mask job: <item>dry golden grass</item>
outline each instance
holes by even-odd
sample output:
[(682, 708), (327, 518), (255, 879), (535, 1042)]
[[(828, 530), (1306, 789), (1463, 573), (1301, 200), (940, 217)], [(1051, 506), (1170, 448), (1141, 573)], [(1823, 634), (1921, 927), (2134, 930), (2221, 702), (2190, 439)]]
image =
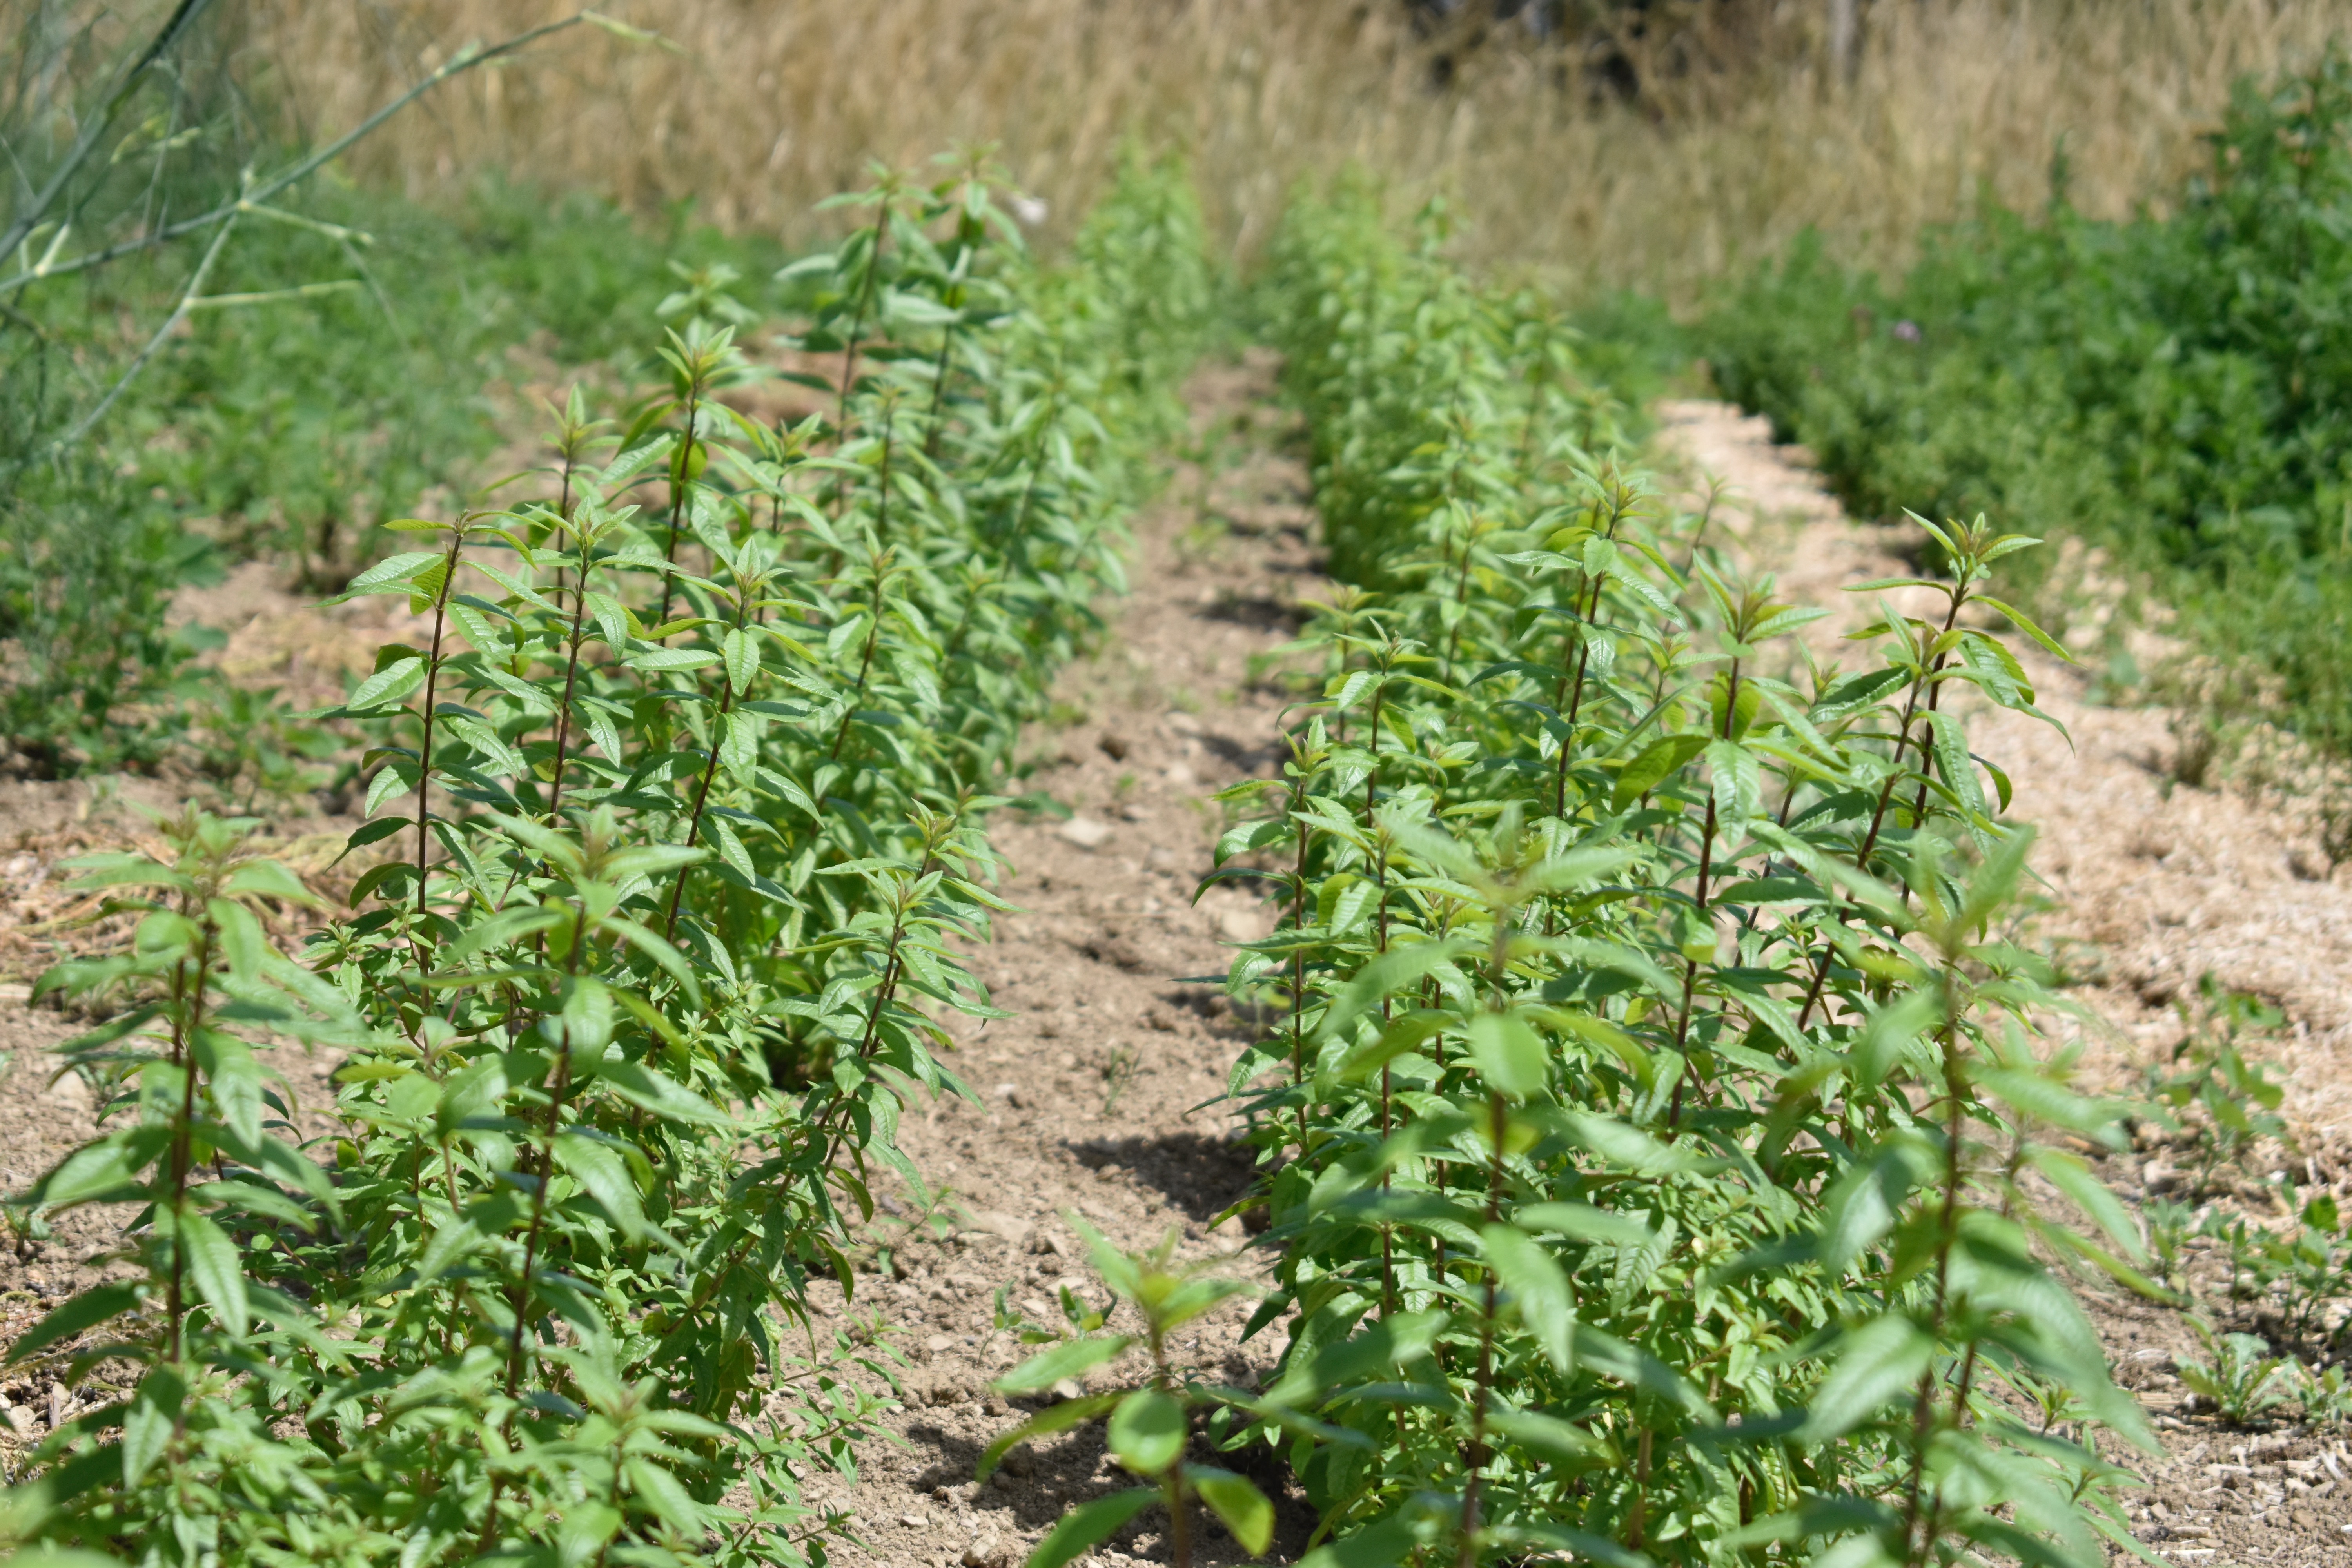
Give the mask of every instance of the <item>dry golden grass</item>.
[[(2311, 58), (2346, 15), (2334, 0), (1889, 0), (1869, 9), (1853, 80), (1841, 89), (1822, 79), (1822, 5), (1720, 7), (1652, 59), (1630, 45), (1651, 87), (1635, 109), (1596, 90), (1552, 48), (1493, 38), (1442, 91), (1398, 5), (1342, 0), (620, 0), (607, 9), (670, 39), (670, 51), (577, 28), (526, 60), (472, 78), (365, 148), (361, 168), (420, 193), (481, 169), (597, 189), (646, 207), (692, 196), (708, 220), (803, 233), (813, 200), (859, 180), (869, 157), (912, 163), (959, 140), (996, 140), (1018, 177), (1060, 216), (1080, 208), (1130, 134), (1191, 152), (1218, 231), (1239, 256), (1262, 245), (1294, 180), (1357, 161), (1384, 174), (1405, 201), (1443, 191), (1458, 205), (1474, 254), (1576, 284), (1641, 284), (1684, 299), (1706, 279), (1817, 225), (1846, 256), (1899, 261), (1924, 225), (1961, 213), (1983, 188), (2015, 205), (2042, 200), (2053, 148), (2064, 137), (2084, 208), (2114, 215), (2171, 186), (2191, 164), (2235, 78)], [(318, 0), (255, 0), (246, 35), (307, 125), (341, 126), (467, 40), (496, 38), (572, 9), (571, 0), (407, 0), (397, 8)]]

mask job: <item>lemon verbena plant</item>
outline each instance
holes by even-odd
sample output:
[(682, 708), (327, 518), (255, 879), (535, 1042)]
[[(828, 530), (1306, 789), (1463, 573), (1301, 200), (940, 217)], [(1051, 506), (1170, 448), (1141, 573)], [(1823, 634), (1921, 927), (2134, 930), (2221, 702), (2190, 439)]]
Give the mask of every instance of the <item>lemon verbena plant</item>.
[[(24, 1194), (27, 1223), (77, 1204), (123, 1205), (123, 1268), (53, 1311), (11, 1353), (59, 1358), (80, 1407), (36, 1449), (0, 1520), (11, 1543), (84, 1547), (149, 1563), (818, 1562), (844, 1521), (803, 1500), (814, 1469), (853, 1467), (890, 1372), (877, 1325), (820, 1332), (806, 1289), (829, 1275), (856, 1301), (844, 1244), (881, 1165), (919, 1181), (895, 1142), (907, 1095), (965, 1091), (939, 1057), (941, 1010), (991, 1010), (950, 943), (984, 935), (998, 900), (983, 820), (1014, 733), (1115, 577), (1117, 514), (1138, 489), (1205, 299), (1197, 221), (1177, 170), (1133, 165), (1064, 266), (1025, 256), (983, 156), (968, 156), (930, 185), (895, 174), (870, 196), (866, 226), (785, 280), (818, 297), (795, 364), (830, 363), (828, 408), (793, 426), (761, 425), (729, 401), (761, 371), (720, 278), (689, 279), (658, 358), (664, 382), (610, 423), (575, 397), (559, 416), (546, 501), (394, 526), (415, 543), (357, 577), (351, 592), (403, 594), (427, 635), (385, 649), (335, 716), (374, 735), (352, 910), (292, 945), (271, 933), (312, 896), (226, 823), (171, 824), (161, 852), (87, 865), (90, 884), (141, 917), (130, 952), (55, 970), (42, 986), (125, 1010), (63, 1050), (108, 1093), (104, 1131)], [(286, 1042), (339, 1053), (331, 1102), (304, 1102), (267, 1063)]]
[(1941, 574), (1864, 585), (1845, 646), (1874, 657), (1849, 669), (1800, 636), (1829, 609), (1777, 602), (1769, 578), (1748, 582), (1612, 450), (1611, 411), (1556, 368), (1571, 353), (1538, 311), (1475, 289), (1441, 259), (1435, 229), (1401, 246), (1363, 192), (1293, 212), (1270, 281), (1342, 586), (1295, 651), (1314, 681), (1279, 777), (1236, 785), (1218, 876), (1258, 879), (1285, 919), (1234, 964), (1230, 984), (1272, 1003), (1276, 1022), (1232, 1074), (1253, 1110), (1279, 1279), (1254, 1326), (1288, 1325), (1280, 1399), (1232, 1399), (1224, 1440), (1278, 1447), (1320, 1511), (1318, 1563), (1518, 1562), (1559, 1552), (1602, 1563), (2097, 1563), (2127, 1535), (2115, 1498), (2127, 1446), (2153, 1441), (2063, 1278), (2086, 1268), (2145, 1290), (2135, 1230), (2076, 1150), (2116, 1138), (2114, 1109), (2069, 1087), (2064, 1003), (2017, 932), (2031, 832), (2007, 820), (2009, 780), (1969, 744), (1964, 710), (1986, 703), (2035, 713), (2033, 684), (2005, 635), (2064, 654), (1995, 595), (1996, 566), (2032, 540), (1922, 521)]

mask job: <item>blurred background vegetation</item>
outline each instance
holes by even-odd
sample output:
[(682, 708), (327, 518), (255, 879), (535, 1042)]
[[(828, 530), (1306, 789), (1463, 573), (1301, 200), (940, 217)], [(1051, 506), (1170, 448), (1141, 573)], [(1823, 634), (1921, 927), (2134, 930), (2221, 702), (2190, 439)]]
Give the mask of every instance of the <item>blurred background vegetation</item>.
[[(610, 14), (660, 31), (675, 47), (652, 49), (588, 34), (480, 73), (373, 140), (353, 160), (359, 173), (424, 200), (488, 171), (598, 192), (640, 212), (691, 199), (704, 219), (730, 230), (803, 231), (812, 202), (857, 181), (868, 158), (913, 161), (956, 139), (999, 141), (1008, 164), (1063, 224), (1084, 208), (1130, 134), (1186, 152), (1230, 255), (1247, 260), (1265, 244), (1296, 181), (1358, 163), (1384, 176), (1403, 204), (1445, 193), (1458, 205), (1469, 256), (1579, 288), (1634, 285), (1689, 305), (1712, 279), (1818, 227), (1841, 258), (1884, 266), (1909, 259), (1922, 226), (1966, 215), (1983, 195), (2028, 208), (2045, 199), (2053, 151), (2067, 146), (2080, 209), (2115, 218), (2177, 189), (2238, 78), (2309, 63), (2343, 17), (2328, 0), (892, 0), (854, 7), (772, 0), (618, 0)], [(565, 9), (527, 0), (408, 0), (394, 5), (252, 0), (239, 41), (270, 81), (285, 130), (346, 123), (468, 39), (498, 37)]]
[[(22, 772), (150, 763), (173, 742), (172, 682), (193, 645), (161, 612), (181, 583), (256, 554), (315, 587), (362, 563), (373, 523), (478, 481), (509, 430), (487, 391), (533, 366), (582, 374), (635, 336), (686, 268), (736, 268), (755, 302), (776, 259), (831, 234), (816, 201), (863, 182), (871, 160), (912, 165), (959, 142), (990, 142), (1032, 195), (1036, 242), (1057, 245), (1133, 141), (1187, 155), (1234, 278), (1246, 279), (1299, 183), (1368, 169), (1401, 209), (1444, 198), (1456, 251), (1488, 272), (1545, 288), (1579, 313), (1591, 366), (1635, 396), (1700, 358), (1723, 387), (1815, 446), (1847, 498), (1865, 512), (1990, 509), (2008, 525), (2080, 532), (2169, 598), (2276, 711), (2338, 749), (2352, 744), (2352, 706), (2336, 667), (2352, 476), (2333, 455), (2346, 405), (2344, 117), (2294, 104), (2321, 91), (2342, 9), (2323, 0), (631, 0), (454, 76), (237, 225), (200, 277), (217, 228), (156, 242), (488, 46), (578, 15), (552, 0), (0, 0), (13, 51), (0, 75), (0, 129), (11, 151), (10, 229), (96, 123), (105, 134), (0, 267), (0, 713)], [(169, 42), (110, 120), (109, 97), (159, 37)], [(64, 277), (41, 269), (110, 245), (128, 254)]]

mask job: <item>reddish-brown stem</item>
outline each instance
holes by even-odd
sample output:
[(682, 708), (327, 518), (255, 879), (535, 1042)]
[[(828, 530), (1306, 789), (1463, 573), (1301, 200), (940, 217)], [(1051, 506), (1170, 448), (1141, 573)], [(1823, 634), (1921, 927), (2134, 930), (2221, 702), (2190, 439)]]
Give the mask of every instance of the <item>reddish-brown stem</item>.
[[(1923, 686), (1931, 689), (1931, 708), (1937, 675), (1945, 667), (1946, 656), (1937, 654), (1924, 674), (1911, 684), (1890, 764), (1890, 774), (1884, 784), (1870, 824), (1854, 861), (1857, 869), (1866, 871), (1886, 816), (1894, 791), (1900, 779), (1903, 754), (1912, 742), (1911, 730)], [(1819, 1004), (1834, 954), (1834, 946), (1825, 942), (1819, 952), (1804, 1004), (1800, 1010), (1798, 1026), (1801, 1031), (1808, 1026), (1812, 1010)], [(1967, 596), (1965, 586), (1952, 591), (1949, 609), (1942, 631), (1948, 634)], [(1833, 919), (1842, 920), (1842, 898), (1833, 887), (1830, 911)], [(1928, 742), (1924, 732), (1916, 740), (1924, 758)]]
[[(1589, 635), (1599, 609), (1605, 581), (1597, 577), (1590, 584), (1589, 597), (1579, 595), (1578, 621), (1587, 629), (1587, 635), (1580, 637), (1572, 686), (1564, 711), (1560, 708), (1561, 694), (1556, 685), (1554, 710), (1563, 712), (1563, 726), (1555, 786), (1555, 817), (1565, 818), (1566, 777), (1573, 748), (1573, 737), (1587, 679), (1591, 644)], [(1610, 519), (1602, 537), (1613, 542), (1614, 531), (1623, 516), (1622, 509), (1612, 501)]]
[(446, 623), (446, 607), (454, 584), (463, 540), (462, 529), (453, 529), (450, 545), (444, 564), (444, 579), (436, 596), (434, 627), (424, 694), (417, 793), (416, 912), (421, 919), (426, 911), (426, 870), (429, 811), (429, 784), (435, 731), (437, 681)]
[(879, 556), (877, 560), (873, 602), (869, 607), (870, 624), (863, 652), (859, 675), (854, 688), (849, 706), (845, 711), (828, 753), (828, 761), (837, 761), (856, 711), (856, 703), (862, 696), (870, 675), (871, 667), (877, 645), (880, 626), (884, 610), (884, 574)]
[(1450, 686), (1453, 682), (1463, 622), (1466, 617), (1466, 593), (1472, 551), (1472, 539), (1466, 531), (1462, 545), (1456, 577), (1454, 598), (1455, 620), (1450, 634), (1445, 661), (1446, 681)]
[[(666, 563), (674, 567), (686, 497), (693, 481), (691, 469), (695, 447), (700, 383), (698, 376), (689, 383), (684, 431), (672, 479)], [(667, 623), (674, 588), (673, 574), (666, 571), (663, 577), (664, 590), (656, 629)]]
[(216, 931), (215, 923), (207, 916), (202, 924), (192, 996), (186, 984), (184, 962), (174, 970), (174, 1001), (185, 1009), (184, 1017), (175, 1017), (173, 1047), (173, 1058), (183, 1076), (182, 1103), (173, 1139), (170, 1171), (171, 1208), (175, 1224), (172, 1252), (172, 1268), (167, 1289), (170, 1359), (176, 1363), (184, 1357), (184, 1343), (186, 1241), (178, 1223), (184, 1218), (186, 1187), (193, 1163), (193, 1127), (197, 1068), (192, 1047), (202, 1019)]
[[(1941, 980), (1946, 1016), (1942, 1032), (1945, 1081), (1947, 1148), (1931, 1322), (1931, 1335), (1940, 1342), (1948, 1323), (1951, 1259), (1958, 1239), (1966, 1104), (1966, 1080), (1959, 1060), (1958, 992), (1948, 968)], [(1913, 1562), (1923, 1561), (1932, 1547), (1934, 1526), (1932, 1517), (1915, 1553), (1912, 1542), (1922, 1521), (1925, 1474), (1937, 1384), (1932, 1369), (1923, 1374), (1915, 1406), (1913, 1462), (1906, 1486), (1904, 1531), (1906, 1556)]]
[[(568, 438), (563, 454), (558, 511), (560, 519), (568, 525), (572, 520), (572, 484), (576, 454)], [(555, 603), (560, 610), (562, 599), (565, 592), (564, 567), (559, 557), (555, 586)], [(581, 584), (581, 592), (584, 594), (584, 571)]]
[[(1310, 780), (1303, 773), (1292, 786), (1288, 806), (1298, 835), (1297, 849), (1292, 876), (1293, 894), (1291, 926), (1294, 933), (1303, 929), (1307, 884), (1306, 874), (1312, 830), (1299, 816)], [(1293, 1088), (1303, 1090), (1306, 1081), (1303, 1035), (1305, 949), (1294, 937), (1291, 984), (1291, 1017)], [(1304, 1159), (1307, 1151), (1307, 1108), (1303, 1100), (1297, 1108), (1300, 1159)]]
[(890, 211), (890, 197), (885, 195), (876, 222), (865, 280), (844, 350), (844, 373), (838, 394), (835, 424), (835, 437), (837, 442), (846, 431), (846, 404), (855, 384), (857, 357), (866, 320), (878, 285), (879, 274), (887, 237), (887, 220)]
[[(699, 780), (691, 810), (685, 847), (691, 849), (698, 844), (699, 824), (705, 813), (709, 795), (724, 745), (726, 721), (737, 695), (731, 678), (725, 675), (722, 668), (722, 695), (714, 722), (709, 751)], [(683, 892), (691, 865), (682, 865), (677, 869), (667, 914), (665, 940), (674, 939)], [(749, 601), (749, 593), (743, 593), (738, 606), (735, 629), (741, 630), (744, 617), (743, 605)]]
[(943, 428), (943, 409), (950, 366), (950, 356), (955, 323), (951, 321), (944, 330), (941, 346), (935, 367), (934, 395), (927, 417), (926, 457), (936, 461)]
[[(1698, 921), (1711, 926), (1709, 900), (1713, 850), (1718, 826), (1717, 796), (1711, 789), (1707, 800), (1695, 892), (1695, 903)], [(1685, 1048), (1693, 1011), (1698, 960), (1685, 952), (1685, 976), (1676, 1022), (1675, 1048), (1679, 1053)], [(1729, 666), (1720, 739), (1727, 741), (1734, 739), (1740, 662), (1736, 658)], [(1670, 1130), (1678, 1124), (1689, 1074), (1676, 1082), (1668, 1121)]]
[[(1486, 1272), (1479, 1352), (1475, 1376), (1472, 1429), (1462, 1507), (1461, 1535), (1456, 1568), (1473, 1568), (1476, 1559), (1475, 1539), (1480, 1527), (1480, 1506), (1484, 1468), (1488, 1457), (1486, 1436), (1492, 1381), (1497, 1300), (1496, 1281), (1491, 1266)], [(1491, 1147), (1486, 1215), (1488, 1225), (1498, 1224), (1503, 1186), (1504, 1151), (1507, 1131), (1507, 1110), (1502, 1096), (1489, 1095)]]
[(875, 537), (877, 546), (887, 542), (887, 514), (890, 493), (891, 467), (895, 432), (895, 402), (886, 408), (883, 444), (877, 479), (877, 515)]
[(564, 687), (557, 718), (557, 738), (548, 812), (551, 826), (560, 821), (560, 805), (564, 785), (571, 715), (584, 626), (584, 592), (590, 568), (591, 547), (584, 538), (581, 546), (580, 576), (569, 635), (569, 646)]
[[(550, 1091), (538, 1165), (539, 1182), (525, 1244), (521, 1272), (514, 1289), (512, 1305), (514, 1326), (503, 1387), (509, 1401), (517, 1395), (523, 1369), (523, 1345), (528, 1325), (539, 1243), (541, 1239), (552, 1176), (553, 1151), (562, 1109), (571, 1076), (568, 1026), (559, 1047), (561, 1053)], [(589, 939), (585, 905), (577, 908), (572, 946), (566, 963), (567, 973), (577, 976)]]

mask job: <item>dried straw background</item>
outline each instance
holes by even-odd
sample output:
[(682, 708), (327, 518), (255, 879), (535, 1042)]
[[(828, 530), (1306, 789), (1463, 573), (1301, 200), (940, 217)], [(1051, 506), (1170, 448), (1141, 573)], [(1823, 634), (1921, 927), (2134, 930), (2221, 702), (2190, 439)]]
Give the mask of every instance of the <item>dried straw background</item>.
[[(664, 35), (667, 49), (578, 28), (516, 64), (480, 74), (397, 123), (360, 154), (359, 172), (423, 193), (485, 169), (603, 192), (647, 209), (691, 196), (707, 220), (801, 233), (813, 201), (858, 180), (871, 157), (912, 163), (959, 141), (996, 141), (1017, 176), (1060, 216), (1081, 209), (1130, 135), (1192, 153), (1221, 237), (1242, 258), (1264, 244), (1293, 182), (1357, 162), (1387, 175), (1403, 201), (1444, 193), (1466, 220), (1465, 243), (1481, 258), (1525, 265), (1569, 283), (1641, 284), (1678, 296), (1815, 225), (1847, 256), (1899, 262), (1925, 225), (1962, 213), (1982, 189), (2013, 204), (2039, 204), (2062, 136), (2073, 162), (2077, 203), (2112, 216), (2171, 185), (2189, 168), (2235, 78), (2313, 58), (2347, 17), (2332, 0), (1892, 0), (1864, 8), (1864, 39), (1850, 85), (1823, 80), (1821, 3), (1721, 4), (1645, 40), (1620, 40), (1648, 87), (1638, 106), (1611, 98), (1563, 54), (1503, 29), (1436, 89), (1430, 43), (1414, 39), (1400, 5), (1349, 0), (614, 0), (611, 14)], [(572, 9), (568, 0), (252, 0), (238, 41), (299, 125), (341, 126), (468, 40), (498, 38)]]

